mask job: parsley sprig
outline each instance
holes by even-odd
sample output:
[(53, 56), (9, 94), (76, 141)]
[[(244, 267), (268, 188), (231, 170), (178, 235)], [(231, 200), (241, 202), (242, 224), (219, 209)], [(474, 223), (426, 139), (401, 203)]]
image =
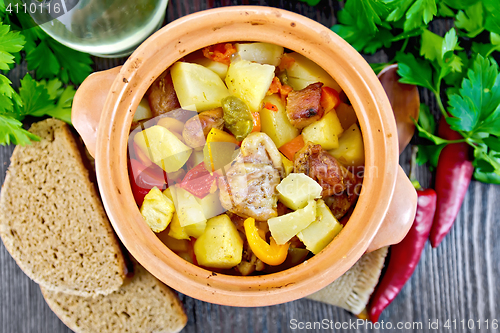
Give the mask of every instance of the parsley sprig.
[(28, 74), (20, 81), (21, 85), (17, 93), (12, 87), (12, 83), (4, 74), (0, 74), (0, 145), (15, 144), (25, 145), (40, 139), (24, 129), (22, 121), (28, 116), (39, 117), (48, 116), (60, 119), (71, 124), (71, 106), (75, 91), (73, 84), (80, 84), (90, 74), (92, 61), (89, 55), (71, 49), (59, 43), (46, 34), (40, 27), (27, 28), (26, 17), (21, 15), (17, 16), (15, 21), (5, 13), (4, 1), (0, 1), (0, 70), (7, 72), (17, 63), (19, 63), (24, 55), (28, 69), (34, 73), (38, 81)]
[[(401, 82), (420, 86), (431, 91), (435, 97), (440, 112), (452, 129), (460, 133), (464, 137), (459, 140), (447, 140), (435, 135), (436, 123), (428, 107), (422, 104), (417, 125), (420, 136), (430, 141), (432, 145), (420, 145), (417, 161), (421, 164), (429, 162), (432, 168), (436, 166), (440, 152), (448, 143), (465, 142), (471, 146), (474, 153), (475, 179), (485, 182), (500, 184), (500, 79), (498, 65), (493, 56), (500, 48), (500, 13), (498, 9), (498, 0), (346, 0), (344, 8), (338, 15), (339, 23), (331, 28), (354, 46), (358, 51), (371, 54), (384, 47), (390, 47), (395, 42), (403, 40), (401, 49), (391, 62), (397, 62)], [(427, 26), (436, 17), (454, 18), (455, 26), (442, 37), (430, 31)], [(461, 38), (472, 45), (470, 51), (464, 50), (460, 45)], [(371, 64), (375, 71), (381, 70), (386, 64)], [(489, 43), (484, 43), (485, 37), (489, 39)]]
[[(419, 135), (433, 142), (436, 146), (424, 146), (423, 156), (419, 156), (422, 162), (430, 161), (432, 165), (437, 165), (437, 157), (446, 144), (458, 142), (466, 142), (474, 149), (475, 178), (487, 182), (500, 183), (500, 78), (498, 67), (487, 58), (477, 55), (462, 82), (458, 93), (451, 94), (448, 98), (448, 111), (449, 115), (445, 112), (446, 121), (452, 129), (462, 134), (463, 139), (454, 141), (446, 140), (434, 135), (435, 125), (425, 123), (430, 117), (428, 111), (424, 110), (421, 114), (417, 127), (419, 131)], [(412, 82), (407, 77), (407, 82)]]

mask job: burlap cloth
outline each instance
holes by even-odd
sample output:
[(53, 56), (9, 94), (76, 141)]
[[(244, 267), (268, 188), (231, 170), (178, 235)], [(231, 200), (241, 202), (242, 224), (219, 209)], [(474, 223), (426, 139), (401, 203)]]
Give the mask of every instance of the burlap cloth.
[(326, 303), (343, 308), (357, 315), (361, 313), (365, 308), (369, 300), (370, 295), (372, 294), (379, 280), (388, 251), (388, 246), (364, 255), (359, 260), (359, 261), (344, 274), (325, 288), (307, 297), (310, 299)]

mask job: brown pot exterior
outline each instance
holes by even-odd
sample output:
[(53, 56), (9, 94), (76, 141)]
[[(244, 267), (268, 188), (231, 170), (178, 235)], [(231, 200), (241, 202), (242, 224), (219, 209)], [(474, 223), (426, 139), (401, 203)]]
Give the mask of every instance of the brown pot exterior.
[[(277, 304), (301, 298), (314, 292), (329, 284), (351, 267), (363, 253), (400, 241), (407, 234), (415, 215), (417, 193), (398, 164), (398, 146), (396, 125), (390, 105), (382, 86), (366, 61), (345, 41), (324, 26), (300, 15), (270, 7), (238, 6), (208, 10), (186, 16), (169, 24), (145, 41), (131, 56), (122, 68), (94, 74), (84, 82), (77, 93), (73, 110), (73, 122), (96, 158), (97, 178), (105, 208), (116, 232), (130, 253), (150, 272), (172, 288), (197, 299), (219, 304), (237, 306), (261, 306)], [(357, 113), (365, 145), (366, 169), (363, 190), (352, 216), (340, 235), (320, 253), (304, 263), (285, 271), (269, 275), (241, 277), (217, 274), (193, 265), (176, 255), (161, 242), (145, 223), (133, 198), (127, 171), (127, 141), (134, 111), (151, 83), (170, 65), (191, 52), (212, 44), (231, 41), (260, 41), (278, 44), (302, 54), (319, 64), (338, 82), (349, 98)], [(98, 125), (100, 107), (93, 104), (89, 107), (89, 101), (107, 96)], [(93, 148), (97, 126), (97, 139)]]

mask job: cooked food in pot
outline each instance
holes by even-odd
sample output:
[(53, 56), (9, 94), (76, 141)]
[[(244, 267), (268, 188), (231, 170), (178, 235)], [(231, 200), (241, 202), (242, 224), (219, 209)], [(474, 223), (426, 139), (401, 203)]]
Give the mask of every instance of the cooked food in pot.
[(133, 194), (145, 222), (171, 250), (192, 263), (216, 272), (235, 275), (250, 275), (274, 273), (297, 265), (323, 250), (340, 233), (356, 203), (362, 185), (364, 158), (364, 146), (354, 110), (347, 99), (342, 101), (339, 84), (318, 65), (298, 53), (285, 51), (281, 46), (265, 43), (224, 43), (210, 46), (189, 55), (170, 66), (151, 86), (135, 114), (129, 143), (129, 170)]

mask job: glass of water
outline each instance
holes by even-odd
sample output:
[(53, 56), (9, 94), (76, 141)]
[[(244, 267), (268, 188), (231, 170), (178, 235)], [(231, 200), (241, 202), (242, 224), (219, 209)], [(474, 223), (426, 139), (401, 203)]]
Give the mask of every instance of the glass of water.
[[(56, 15), (47, 11), (32, 16), (36, 23), (41, 22), (40, 27), (51, 36), (63, 44), (74, 49), (102, 57), (119, 57), (131, 54), (140, 43), (162, 26), (165, 15), (168, 0), (56, 0), (60, 6), (55, 5), (65, 13)], [(46, 0), (43, 2), (51, 2), (51, 0)], [(51, 4), (53, 9), (55, 4)]]

